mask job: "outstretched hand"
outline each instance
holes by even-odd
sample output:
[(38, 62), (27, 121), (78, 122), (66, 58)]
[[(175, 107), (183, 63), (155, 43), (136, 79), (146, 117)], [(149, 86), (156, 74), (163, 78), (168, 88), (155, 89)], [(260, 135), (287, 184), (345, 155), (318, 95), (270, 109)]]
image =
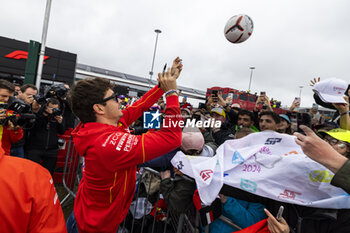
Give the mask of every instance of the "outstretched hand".
[(182, 59), (181, 59), (178, 57), (176, 57), (173, 62), (171, 69), (171, 75), (175, 77), (177, 79), (179, 76), (181, 72), (183, 67), (182, 63)]
[(182, 65), (181, 61), (182, 61), (178, 56), (174, 61), (172, 67), (167, 69), (167, 71), (163, 73), (165, 74), (159, 73), (158, 74), (158, 81), (160, 85), (160, 88), (165, 92), (169, 91), (170, 90), (177, 90), (177, 85), (176, 80), (179, 76), (182, 70), (183, 65)]
[(298, 145), (300, 145), (303, 151), (308, 157), (317, 162), (325, 166), (333, 172), (336, 173), (342, 165), (346, 162), (346, 158), (337, 152), (326, 142), (320, 138), (309, 128), (301, 124), (300, 129), (302, 129), (306, 135), (296, 132), (293, 134), (296, 136), (295, 141)]

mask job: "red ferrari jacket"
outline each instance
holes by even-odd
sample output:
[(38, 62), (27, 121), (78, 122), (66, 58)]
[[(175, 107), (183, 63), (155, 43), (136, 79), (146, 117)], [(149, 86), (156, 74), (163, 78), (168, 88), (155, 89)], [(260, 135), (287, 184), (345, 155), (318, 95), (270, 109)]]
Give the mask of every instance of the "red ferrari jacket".
[(79, 233), (92, 232), (106, 232), (115, 233), (119, 225), (125, 217), (129, 208), (135, 191), (136, 175), (136, 165), (165, 154), (181, 145), (181, 129), (178, 125), (174, 126), (181, 118), (179, 104), (177, 96), (171, 96), (167, 97), (167, 106), (164, 119), (173, 123), (167, 128), (163, 128), (159, 131), (151, 131), (145, 134), (139, 135), (133, 135), (129, 133), (128, 126), (137, 119), (155, 103), (164, 93), (161, 89), (155, 87), (148, 92), (138, 101), (123, 111), (123, 117), (120, 119), (118, 127), (100, 123), (87, 123), (78, 125), (76, 129), (72, 132), (73, 139), (77, 153), (85, 157), (85, 164), (83, 177), (80, 183), (75, 201), (74, 212), (79, 230)]
[(20, 128), (16, 130), (9, 130), (7, 126), (0, 125), (0, 140), (2, 144), (2, 148), (4, 149), (5, 153), (5, 155), (10, 155), (11, 144), (18, 142), (23, 136), (23, 132), (22, 128)]
[(23, 233), (23, 232), (30, 233), (46, 232), (55, 233), (65, 233), (67, 232), (64, 218), (60, 203), (50, 173), (44, 168), (38, 164), (26, 159), (9, 156), (4, 156), (4, 152), (0, 145), (0, 232)]

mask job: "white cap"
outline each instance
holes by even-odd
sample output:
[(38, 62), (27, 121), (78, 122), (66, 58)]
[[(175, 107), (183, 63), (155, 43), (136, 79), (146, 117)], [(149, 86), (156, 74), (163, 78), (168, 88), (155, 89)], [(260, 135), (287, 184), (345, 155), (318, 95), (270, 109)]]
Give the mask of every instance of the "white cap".
[(344, 99), (343, 97), (346, 90), (347, 90), (348, 84), (343, 80), (335, 78), (331, 78), (326, 80), (319, 82), (314, 85), (313, 90), (320, 98), (323, 102), (330, 103), (347, 103)]

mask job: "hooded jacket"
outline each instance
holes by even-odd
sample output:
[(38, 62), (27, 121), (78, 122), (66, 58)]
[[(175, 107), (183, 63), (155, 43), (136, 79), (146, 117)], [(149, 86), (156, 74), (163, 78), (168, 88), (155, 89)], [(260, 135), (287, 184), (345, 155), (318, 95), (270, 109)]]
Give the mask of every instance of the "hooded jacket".
[(24, 232), (29, 233), (46, 232), (65, 233), (67, 232), (64, 218), (60, 203), (50, 173), (40, 165), (29, 160), (10, 156), (5, 156), (0, 142), (0, 185), (1, 189), (0, 194), (0, 232), (20, 233)]
[(129, 133), (128, 126), (142, 115), (143, 112), (148, 110), (164, 93), (161, 89), (155, 87), (148, 92), (138, 101), (126, 109), (122, 111), (123, 117), (120, 119), (118, 127), (111, 125), (93, 122), (78, 125), (72, 133), (75, 148), (78, 154), (85, 157), (85, 165), (83, 169), (83, 177), (79, 186), (75, 201), (74, 212), (79, 230), (79, 233), (90, 232), (108, 232), (115, 233), (119, 225), (125, 217), (129, 209), (135, 191), (136, 175), (136, 166), (144, 162), (165, 154), (181, 145), (181, 129), (178, 124), (174, 126), (181, 117), (178, 99), (178, 96), (168, 96), (164, 119), (168, 122), (171, 117), (172, 125), (168, 128), (163, 128), (159, 131), (153, 131), (140, 135), (133, 135)]

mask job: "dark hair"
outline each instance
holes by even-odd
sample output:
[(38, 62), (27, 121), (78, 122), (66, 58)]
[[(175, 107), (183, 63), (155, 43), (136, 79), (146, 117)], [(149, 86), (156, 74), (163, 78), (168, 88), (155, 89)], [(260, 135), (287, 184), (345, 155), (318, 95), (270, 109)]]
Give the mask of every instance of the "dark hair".
[(254, 121), (254, 115), (251, 111), (243, 109), (239, 111), (237, 116), (248, 115), (250, 117), (251, 121)]
[(272, 111), (263, 111), (265, 112), (261, 112), (259, 115), (259, 118), (263, 117), (261, 116), (267, 115), (272, 117), (276, 124), (280, 123), (280, 116), (276, 113)]
[(47, 105), (51, 103), (53, 105), (60, 105), (60, 102), (55, 98), (48, 98), (47, 101)]
[(106, 103), (101, 103), (107, 91), (114, 88), (114, 84), (110, 82), (110, 80), (102, 78), (90, 78), (84, 79), (79, 81), (73, 85), (69, 93), (70, 101), (72, 108), (73, 113), (79, 118), (82, 123), (92, 122), (96, 122), (96, 117), (95, 113), (93, 109), (93, 105), (98, 103), (105, 104)]
[(0, 79), (0, 89), (5, 89), (9, 91), (10, 93), (14, 93), (15, 92), (15, 88), (14, 84), (11, 83), (6, 80)]
[(31, 88), (37, 91), (38, 91), (37, 87), (35, 85), (31, 84), (27, 84), (23, 85), (20, 89), (22, 93), (24, 92), (29, 88)]
[(349, 96), (348, 92), (350, 88), (350, 84), (349, 84), (344, 94), (349, 97)]

